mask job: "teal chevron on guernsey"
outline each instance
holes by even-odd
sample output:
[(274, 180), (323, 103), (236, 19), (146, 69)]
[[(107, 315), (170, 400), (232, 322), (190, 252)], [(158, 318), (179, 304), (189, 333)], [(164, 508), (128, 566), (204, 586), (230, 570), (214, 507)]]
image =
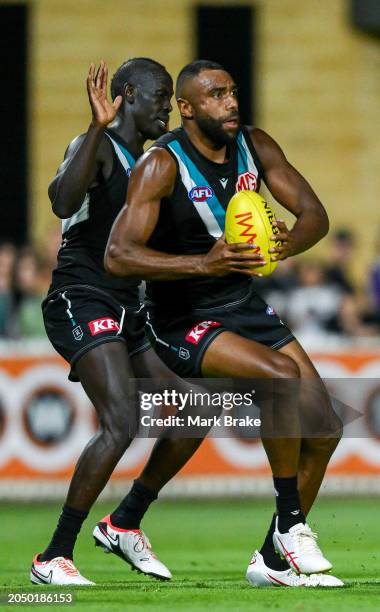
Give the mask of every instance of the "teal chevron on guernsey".
[(258, 168), (257, 168), (252, 155), (248, 147), (242, 131), (240, 131), (237, 136), (238, 152), (238, 175), (248, 172), (258, 177), (259, 173)]
[[(89, 208), (90, 198), (87, 192), (79, 210), (73, 215), (70, 218), (62, 220), (62, 234), (66, 233), (69, 229), (78, 223), (85, 221), (89, 218)], [(114, 148), (116, 154), (128, 177), (136, 161), (131, 154), (125, 147), (118, 143), (107, 133), (106, 133)]]
[[(110, 139), (114, 145), (115, 151), (120, 161), (125, 169), (131, 169), (135, 166), (136, 161), (129, 151), (122, 144), (118, 143), (107, 134)], [(121, 150), (122, 155), (119, 154)]]
[(209, 233), (215, 238), (219, 238), (222, 234), (224, 230), (225, 220), (225, 210), (219, 201), (207, 180), (184, 151), (180, 143), (176, 140), (171, 142), (168, 146), (176, 158), (179, 166), (180, 176), (189, 195), (194, 187), (207, 187), (212, 195), (205, 200), (199, 202), (192, 200), (193, 203), (199, 215), (202, 219)]

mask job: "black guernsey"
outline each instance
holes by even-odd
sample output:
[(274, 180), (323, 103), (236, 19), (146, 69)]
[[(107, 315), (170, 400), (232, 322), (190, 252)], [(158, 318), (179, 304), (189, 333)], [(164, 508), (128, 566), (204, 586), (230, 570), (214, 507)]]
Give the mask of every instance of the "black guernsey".
[[(229, 160), (221, 164), (208, 160), (192, 144), (183, 128), (178, 128), (163, 136), (154, 145), (166, 149), (173, 157), (177, 166), (177, 174), (174, 189), (171, 196), (162, 200), (157, 225), (148, 243), (149, 247), (169, 254), (186, 255), (207, 253), (224, 231), (225, 213), (228, 202), (237, 191), (246, 190), (259, 191), (262, 174), (261, 165), (247, 129), (242, 128), (235, 139), (228, 147), (227, 156)], [(148, 303), (158, 309), (188, 311), (193, 307), (220, 304), (247, 286), (252, 281), (244, 274), (231, 274), (220, 278), (200, 277), (174, 281), (148, 281), (147, 286)]]
[(54, 271), (49, 293), (66, 286), (77, 285), (85, 285), (95, 287), (109, 293), (120, 303), (132, 308), (139, 308), (139, 281), (113, 277), (105, 271), (103, 262), (105, 250), (111, 228), (115, 219), (125, 202), (130, 172), (136, 161), (128, 150), (125, 142), (112, 130), (108, 128), (105, 132), (111, 143), (113, 154), (113, 167), (111, 175), (108, 180), (102, 182), (94, 188), (89, 189), (79, 210), (70, 218), (62, 221), (62, 243), (57, 256), (58, 265)]

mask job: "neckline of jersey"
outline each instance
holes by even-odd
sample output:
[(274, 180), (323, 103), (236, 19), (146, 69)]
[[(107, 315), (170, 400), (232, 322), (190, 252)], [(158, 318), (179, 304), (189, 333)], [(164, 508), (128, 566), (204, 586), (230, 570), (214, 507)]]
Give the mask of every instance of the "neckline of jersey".
[(112, 128), (107, 128), (106, 131), (116, 142), (125, 148), (126, 148), (129, 153), (136, 162), (137, 158), (132, 154), (130, 150), (127, 142)]
[(227, 151), (229, 154), (229, 158), (225, 161), (221, 163), (215, 162), (204, 155), (198, 149), (192, 142), (185, 130), (182, 128), (186, 139), (190, 146), (197, 156), (198, 156), (204, 161), (208, 163), (222, 174), (223, 178), (226, 174), (225, 171), (230, 169), (230, 165), (233, 160), (234, 156), (233, 151), (233, 146), (230, 145), (236, 144), (236, 139), (229, 145), (227, 143)]

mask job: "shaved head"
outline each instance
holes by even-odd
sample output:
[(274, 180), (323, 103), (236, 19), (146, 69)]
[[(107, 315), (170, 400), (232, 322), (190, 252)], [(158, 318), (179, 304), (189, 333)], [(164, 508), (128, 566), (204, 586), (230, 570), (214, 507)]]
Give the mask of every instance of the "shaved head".
[(171, 81), (171, 78), (165, 67), (158, 62), (150, 58), (141, 57), (127, 60), (117, 69), (111, 81), (111, 96), (113, 100), (119, 95), (124, 95), (125, 88), (127, 84), (134, 86), (145, 84), (149, 78), (155, 77), (159, 75), (166, 75)]
[(122, 64), (115, 73), (111, 82), (111, 95), (113, 100), (118, 96), (122, 96), (123, 101), (118, 111), (118, 117), (120, 121), (127, 121), (134, 124), (134, 129), (141, 135), (143, 140), (155, 140), (169, 129), (169, 115), (172, 109), (170, 101), (173, 94), (173, 82), (171, 77), (164, 66), (151, 58), (140, 57), (131, 59)]
[(185, 66), (180, 72), (177, 78), (176, 87), (176, 98), (187, 98), (187, 96), (191, 90), (189, 86), (193, 78), (199, 75), (202, 71), (207, 70), (225, 70), (221, 65), (215, 62), (207, 60), (196, 60), (191, 63)]

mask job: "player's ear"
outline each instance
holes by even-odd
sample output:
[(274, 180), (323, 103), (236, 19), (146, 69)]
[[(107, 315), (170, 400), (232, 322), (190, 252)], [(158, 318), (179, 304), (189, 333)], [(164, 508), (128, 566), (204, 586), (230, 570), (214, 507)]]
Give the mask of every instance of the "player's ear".
[(136, 92), (135, 88), (132, 84), (128, 83), (126, 83), (124, 87), (124, 95), (125, 99), (128, 103), (133, 104), (134, 101), (136, 96)]
[(180, 113), (181, 117), (187, 119), (192, 119), (193, 117), (193, 111), (191, 103), (187, 100), (183, 98), (178, 98), (177, 101), (178, 108)]

